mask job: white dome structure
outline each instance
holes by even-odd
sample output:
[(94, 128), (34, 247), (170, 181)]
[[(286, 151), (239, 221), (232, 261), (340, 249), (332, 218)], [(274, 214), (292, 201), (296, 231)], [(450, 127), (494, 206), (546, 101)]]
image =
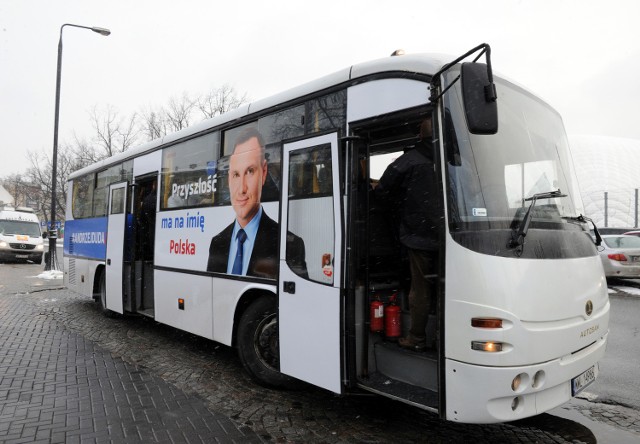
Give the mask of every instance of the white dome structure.
[(600, 136), (581, 136), (569, 136), (570, 146), (584, 205), (586, 216), (592, 218), (598, 227), (623, 228), (632, 228), (638, 226), (638, 194), (640, 187), (640, 140)]

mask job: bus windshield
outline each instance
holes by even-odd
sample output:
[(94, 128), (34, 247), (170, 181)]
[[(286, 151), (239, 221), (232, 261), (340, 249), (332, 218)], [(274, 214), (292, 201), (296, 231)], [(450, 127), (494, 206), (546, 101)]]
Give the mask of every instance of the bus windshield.
[[(462, 94), (456, 72), (449, 72), (446, 79), (455, 84), (444, 96), (443, 135), (447, 168), (449, 229), (454, 239), (465, 246), (480, 252), (502, 256), (513, 256), (513, 247), (509, 247), (511, 236), (523, 219), (533, 195), (544, 193), (557, 192), (558, 197), (538, 199), (532, 210), (530, 228), (527, 239), (530, 245), (524, 247), (526, 257), (538, 258), (583, 257), (595, 254), (595, 248), (589, 244), (584, 227), (572, 219), (583, 213), (576, 177), (573, 171), (567, 140), (561, 118), (551, 107), (519, 87), (504, 80), (495, 79), (498, 96), (499, 129), (496, 135), (476, 135), (468, 133), (462, 102)], [(563, 248), (575, 238), (579, 239), (576, 247)], [(552, 245), (560, 239), (562, 246)]]

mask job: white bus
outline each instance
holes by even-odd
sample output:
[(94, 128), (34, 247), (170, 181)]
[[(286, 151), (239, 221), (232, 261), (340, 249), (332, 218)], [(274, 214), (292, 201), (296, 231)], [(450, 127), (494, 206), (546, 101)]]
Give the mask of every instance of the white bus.
[[(430, 410), (451, 421), (482, 423), (510, 421), (542, 413), (563, 403), (595, 380), (606, 347), (610, 306), (602, 266), (586, 222), (561, 117), (550, 106), (520, 86), (492, 74), (488, 45), (481, 45), (455, 60), (429, 55), (394, 56), (354, 66), (130, 150), (73, 173), (70, 177), (64, 244), (65, 281), (69, 288), (95, 299), (106, 313), (136, 313), (237, 349), (244, 368), (258, 383), (281, 388), (304, 381), (339, 394), (365, 390)], [(438, 243), (435, 272), (427, 277), (435, 295), (425, 333), (432, 347), (422, 352), (398, 347), (398, 327), (404, 335), (409, 327), (407, 295), (410, 284), (406, 251), (398, 241), (395, 209), (376, 205), (370, 190), (388, 163), (420, 143), (419, 127), (426, 118), (432, 118), (433, 173), (429, 178), (439, 187), (428, 203), (439, 222), (432, 227)], [(378, 314), (387, 311), (391, 327), (380, 332)]]

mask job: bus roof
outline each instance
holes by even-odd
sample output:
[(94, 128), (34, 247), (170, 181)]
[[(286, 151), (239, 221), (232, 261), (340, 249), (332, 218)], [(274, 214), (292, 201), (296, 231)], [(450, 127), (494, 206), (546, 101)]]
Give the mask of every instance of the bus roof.
[(357, 64), (277, 94), (245, 105), (221, 115), (210, 118), (179, 131), (140, 145), (76, 171), (69, 175), (70, 180), (90, 172), (102, 170), (113, 164), (121, 162), (134, 157), (163, 145), (183, 139), (215, 127), (296, 99), (317, 92), (363, 77), (388, 72), (402, 72), (419, 73), (431, 75), (455, 57), (441, 54), (410, 54), (412, 55), (393, 56)]

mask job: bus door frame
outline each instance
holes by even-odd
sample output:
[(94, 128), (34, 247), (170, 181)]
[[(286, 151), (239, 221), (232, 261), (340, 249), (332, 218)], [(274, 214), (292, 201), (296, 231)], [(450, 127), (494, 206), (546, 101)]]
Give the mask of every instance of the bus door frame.
[[(106, 296), (106, 309), (122, 314), (123, 312), (124, 278), (124, 256), (126, 227), (128, 188), (128, 182), (125, 181), (109, 185), (109, 201), (107, 219), (106, 261), (105, 274)], [(118, 208), (114, 208), (114, 192), (122, 189), (122, 201), (117, 203), (119, 204)]]
[[(341, 201), (339, 169), (338, 134), (332, 133), (284, 144), (282, 159), (282, 191), (280, 229), (279, 318), (279, 334), (280, 372), (337, 393), (343, 393), (342, 374), (342, 301), (341, 282), (342, 246)], [(333, 271), (334, 275), (332, 284), (325, 284), (307, 279), (296, 274), (288, 265), (286, 259), (286, 241), (288, 229), (289, 209), (289, 198), (290, 154), (296, 151), (327, 144), (331, 146), (333, 221)], [(321, 266), (321, 257), (311, 257), (309, 247), (305, 245), (307, 266)]]

